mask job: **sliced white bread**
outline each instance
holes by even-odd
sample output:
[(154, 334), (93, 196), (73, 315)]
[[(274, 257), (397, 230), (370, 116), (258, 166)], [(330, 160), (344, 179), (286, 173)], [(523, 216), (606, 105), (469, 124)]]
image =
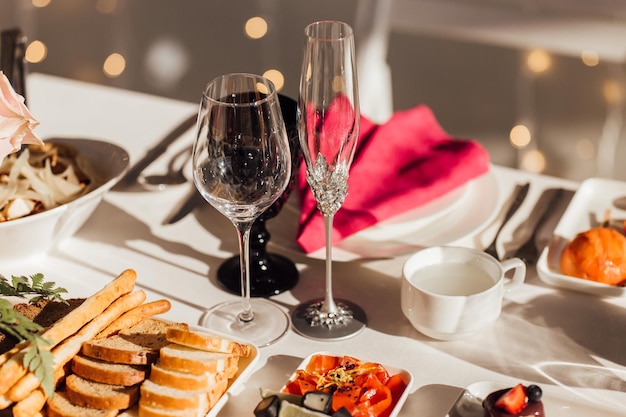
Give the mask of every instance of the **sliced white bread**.
[(209, 410), (215, 406), (217, 402), (222, 396), (226, 391), (228, 389), (229, 383), (227, 379), (223, 379), (207, 391), (207, 397), (209, 406)]
[(149, 368), (145, 365), (132, 365), (115, 363), (92, 358), (82, 355), (76, 355), (73, 359), (71, 368), (74, 373), (89, 380), (107, 384), (129, 386), (135, 385), (140, 383), (147, 378)]
[(81, 353), (86, 356), (111, 362), (138, 365), (145, 365), (155, 362), (158, 357), (160, 348), (169, 343), (166, 339), (167, 328), (177, 328), (188, 329), (188, 325), (184, 323), (172, 323), (150, 318), (130, 328), (121, 331), (117, 334), (106, 338), (90, 340), (82, 344)]
[(151, 366), (150, 376), (150, 380), (158, 384), (165, 386), (187, 390), (203, 390), (207, 391), (224, 379), (232, 378), (237, 373), (238, 367), (233, 367), (226, 369), (223, 373), (211, 372), (205, 372), (201, 374), (194, 374), (187, 372), (182, 372), (162, 367), (159, 361)]
[(139, 394), (139, 385), (129, 387), (118, 385), (105, 384), (88, 380), (72, 373), (66, 379), (66, 394), (68, 399), (75, 405), (92, 408), (110, 410), (121, 410), (129, 408), (138, 402)]
[(202, 390), (186, 390), (169, 387), (157, 384), (150, 380), (146, 380), (141, 384), (140, 395), (140, 404), (151, 407), (158, 408), (183, 410), (188, 409), (192, 409), (203, 410), (205, 414), (209, 409), (208, 396), (206, 391)]
[(209, 351), (235, 354), (239, 356), (248, 356), (251, 351), (250, 345), (233, 341), (218, 335), (213, 334), (208, 332), (187, 330), (179, 328), (169, 328), (166, 335), (167, 341), (194, 348)]
[(76, 405), (71, 402), (67, 397), (65, 392), (61, 391), (57, 391), (53, 397), (47, 401), (47, 417), (114, 417), (119, 414), (119, 410), (107, 410), (90, 408)]
[(170, 409), (166, 409), (148, 406), (140, 402), (138, 408), (138, 417), (203, 417), (207, 414), (199, 410), (194, 408), (181, 410)]
[(160, 348), (160, 366), (167, 369), (199, 375), (207, 372), (212, 373), (224, 373), (229, 369), (238, 366), (239, 356), (231, 353), (211, 352), (196, 349), (173, 343)]
[(139, 409), (143, 408), (149, 411), (154, 411), (151, 409), (184, 411), (187, 410), (199, 410), (202, 417), (214, 406), (224, 393), (228, 387), (228, 380), (223, 379), (207, 390), (186, 390), (163, 386), (147, 379), (141, 386), (141, 393), (139, 403)]

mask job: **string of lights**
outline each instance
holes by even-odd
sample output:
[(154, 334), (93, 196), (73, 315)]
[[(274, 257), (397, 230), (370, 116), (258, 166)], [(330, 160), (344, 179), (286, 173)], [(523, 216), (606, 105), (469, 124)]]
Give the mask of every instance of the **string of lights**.
[[(553, 66), (557, 55), (553, 52), (542, 49), (520, 49), (521, 56), (515, 100), (517, 119), (508, 132), (508, 146), (514, 149), (517, 167), (531, 172), (545, 173), (554, 163), (545, 148), (546, 141), (551, 140), (545, 132), (541, 113), (537, 111), (538, 91), (542, 78), (563, 70)], [(579, 62), (587, 68), (596, 68), (600, 71), (608, 70), (599, 95), (605, 107), (605, 118), (596, 133), (588, 131), (580, 133), (580, 137), (571, 136), (567, 138), (572, 157), (581, 161), (595, 161), (596, 176), (613, 177), (615, 173), (616, 149), (619, 145), (623, 127), (625, 84), (622, 63), (605, 62), (596, 50), (580, 50)], [(175, 89), (187, 75), (193, 63), (190, 53), (180, 39), (164, 36), (151, 40), (144, 53), (143, 70), (147, 75), (146, 80), (153, 86), (166, 93), (167, 88)], [(113, 50), (102, 49), (100, 59), (99, 70), (106, 78), (122, 80), (130, 67), (128, 59), (138, 60), (137, 54), (125, 49), (123, 40), (111, 41)], [(265, 10), (265, 15), (251, 15), (241, 26), (241, 37), (255, 42), (275, 35), (276, 28), (272, 21), (272, 2), (268, 2), (270, 9)], [(96, 12), (111, 19), (111, 25), (118, 24), (124, 13), (125, 2), (121, 0), (94, 0), (93, 7)], [(25, 56), (28, 63), (38, 64), (50, 58), (46, 40), (35, 37), (28, 42)], [(274, 56), (264, 57), (262, 65), (268, 64), (261, 73), (272, 81), (279, 92), (285, 87), (285, 74), (281, 69), (272, 67), (277, 60)], [(53, 0), (31, 0), (31, 8), (42, 9), (50, 6)], [(126, 32), (118, 30), (116, 36), (123, 37)], [(38, 30), (31, 30), (36, 36)], [(28, 15), (24, 20), (28, 24)], [(137, 61), (131, 64), (137, 67)], [(258, 1), (257, 5), (266, 4)]]

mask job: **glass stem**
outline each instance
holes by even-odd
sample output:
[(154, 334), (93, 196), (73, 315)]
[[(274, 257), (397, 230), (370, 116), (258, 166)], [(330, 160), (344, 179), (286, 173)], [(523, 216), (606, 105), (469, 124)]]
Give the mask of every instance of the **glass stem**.
[(249, 264), (250, 256), (250, 233), (252, 223), (241, 223), (236, 226), (238, 232), (240, 255), (240, 264), (242, 309), (238, 316), (238, 319), (243, 322), (250, 322), (255, 318), (252, 310), (250, 298), (250, 268)]
[(326, 273), (325, 294), (325, 298), (321, 308), (321, 313), (330, 313), (335, 314), (338, 310), (337, 306), (335, 303), (332, 292), (332, 232), (334, 215), (330, 215), (328, 216), (324, 216), (325, 234), (326, 256)]

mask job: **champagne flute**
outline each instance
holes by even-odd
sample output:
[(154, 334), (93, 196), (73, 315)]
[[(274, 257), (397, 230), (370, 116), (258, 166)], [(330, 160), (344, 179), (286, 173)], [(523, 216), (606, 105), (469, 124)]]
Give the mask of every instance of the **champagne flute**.
[(298, 122), (300, 142), (306, 166), (307, 179), (319, 209), (324, 218), (326, 254), (325, 298), (312, 300), (298, 305), (292, 314), (292, 322), (295, 330), (304, 336), (322, 340), (336, 340), (350, 337), (361, 331), (366, 325), (366, 316), (362, 308), (350, 301), (334, 298), (332, 291), (332, 238), (333, 218), (344, 202), (348, 189), (347, 180), (358, 137), (360, 119), (353, 31), (349, 25), (338, 21), (323, 21), (310, 24), (305, 29), (306, 41), (300, 83)]
[(288, 141), (277, 93), (272, 83), (262, 76), (238, 73), (220, 76), (208, 83), (204, 90), (199, 111), (196, 136), (194, 141), (192, 158), (194, 183), (203, 198), (232, 222), (237, 231), (240, 249), (241, 281), (241, 300), (220, 303), (212, 308), (204, 315), (201, 324), (209, 328), (238, 336), (260, 346), (269, 345), (284, 335), (289, 327), (289, 316), (275, 304), (265, 299), (250, 299), (249, 241), (251, 227), (255, 220), (278, 199), (288, 184), (291, 168), (291, 159)]

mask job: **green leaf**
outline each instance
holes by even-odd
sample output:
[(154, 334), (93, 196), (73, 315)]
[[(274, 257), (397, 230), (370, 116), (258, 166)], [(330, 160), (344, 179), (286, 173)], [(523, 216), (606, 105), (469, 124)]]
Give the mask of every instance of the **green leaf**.
[[(0, 297), (0, 330), (20, 340), (27, 340), (31, 345), (23, 357), (23, 366), (31, 371), (39, 380), (43, 389), (50, 398), (54, 393), (54, 358), (51, 352), (43, 348), (50, 345), (51, 341), (42, 337), (39, 333), (43, 328), (20, 313), (14, 310), (12, 304), (7, 300)], [(34, 303), (43, 299), (61, 302), (68, 304), (61, 294), (67, 293), (66, 289), (59, 287), (53, 282), (45, 282), (43, 274), (37, 273), (29, 277), (21, 276), (12, 276), (10, 281), (0, 274), (0, 296), (14, 296), (24, 298), (31, 295), (29, 302)]]
[(0, 275), (0, 295), (11, 296), (16, 296), (24, 298), (27, 295), (36, 295), (30, 299), (31, 304), (43, 299), (47, 299), (62, 302), (67, 304), (67, 301), (60, 295), (68, 292), (65, 288), (59, 287), (55, 287), (55, 282), (45, 282), (43, 274), (39, 273), (29, 277), (21, 276), (12, 276), (10, 283), (4, 276)]
[[(34, 346), (28, 349), (23, 359), (23, 366), (32, 372), (39, 380), (46, 394), (51, 398), (54, 394), (54, 358), (51, 352), (48, 350), (41, 349), (41, 346), (38, 341)], [(43, 338), (39, 337), (40, 341), (46, 344), (50, 344), (46, 341), (46, 343)]]

